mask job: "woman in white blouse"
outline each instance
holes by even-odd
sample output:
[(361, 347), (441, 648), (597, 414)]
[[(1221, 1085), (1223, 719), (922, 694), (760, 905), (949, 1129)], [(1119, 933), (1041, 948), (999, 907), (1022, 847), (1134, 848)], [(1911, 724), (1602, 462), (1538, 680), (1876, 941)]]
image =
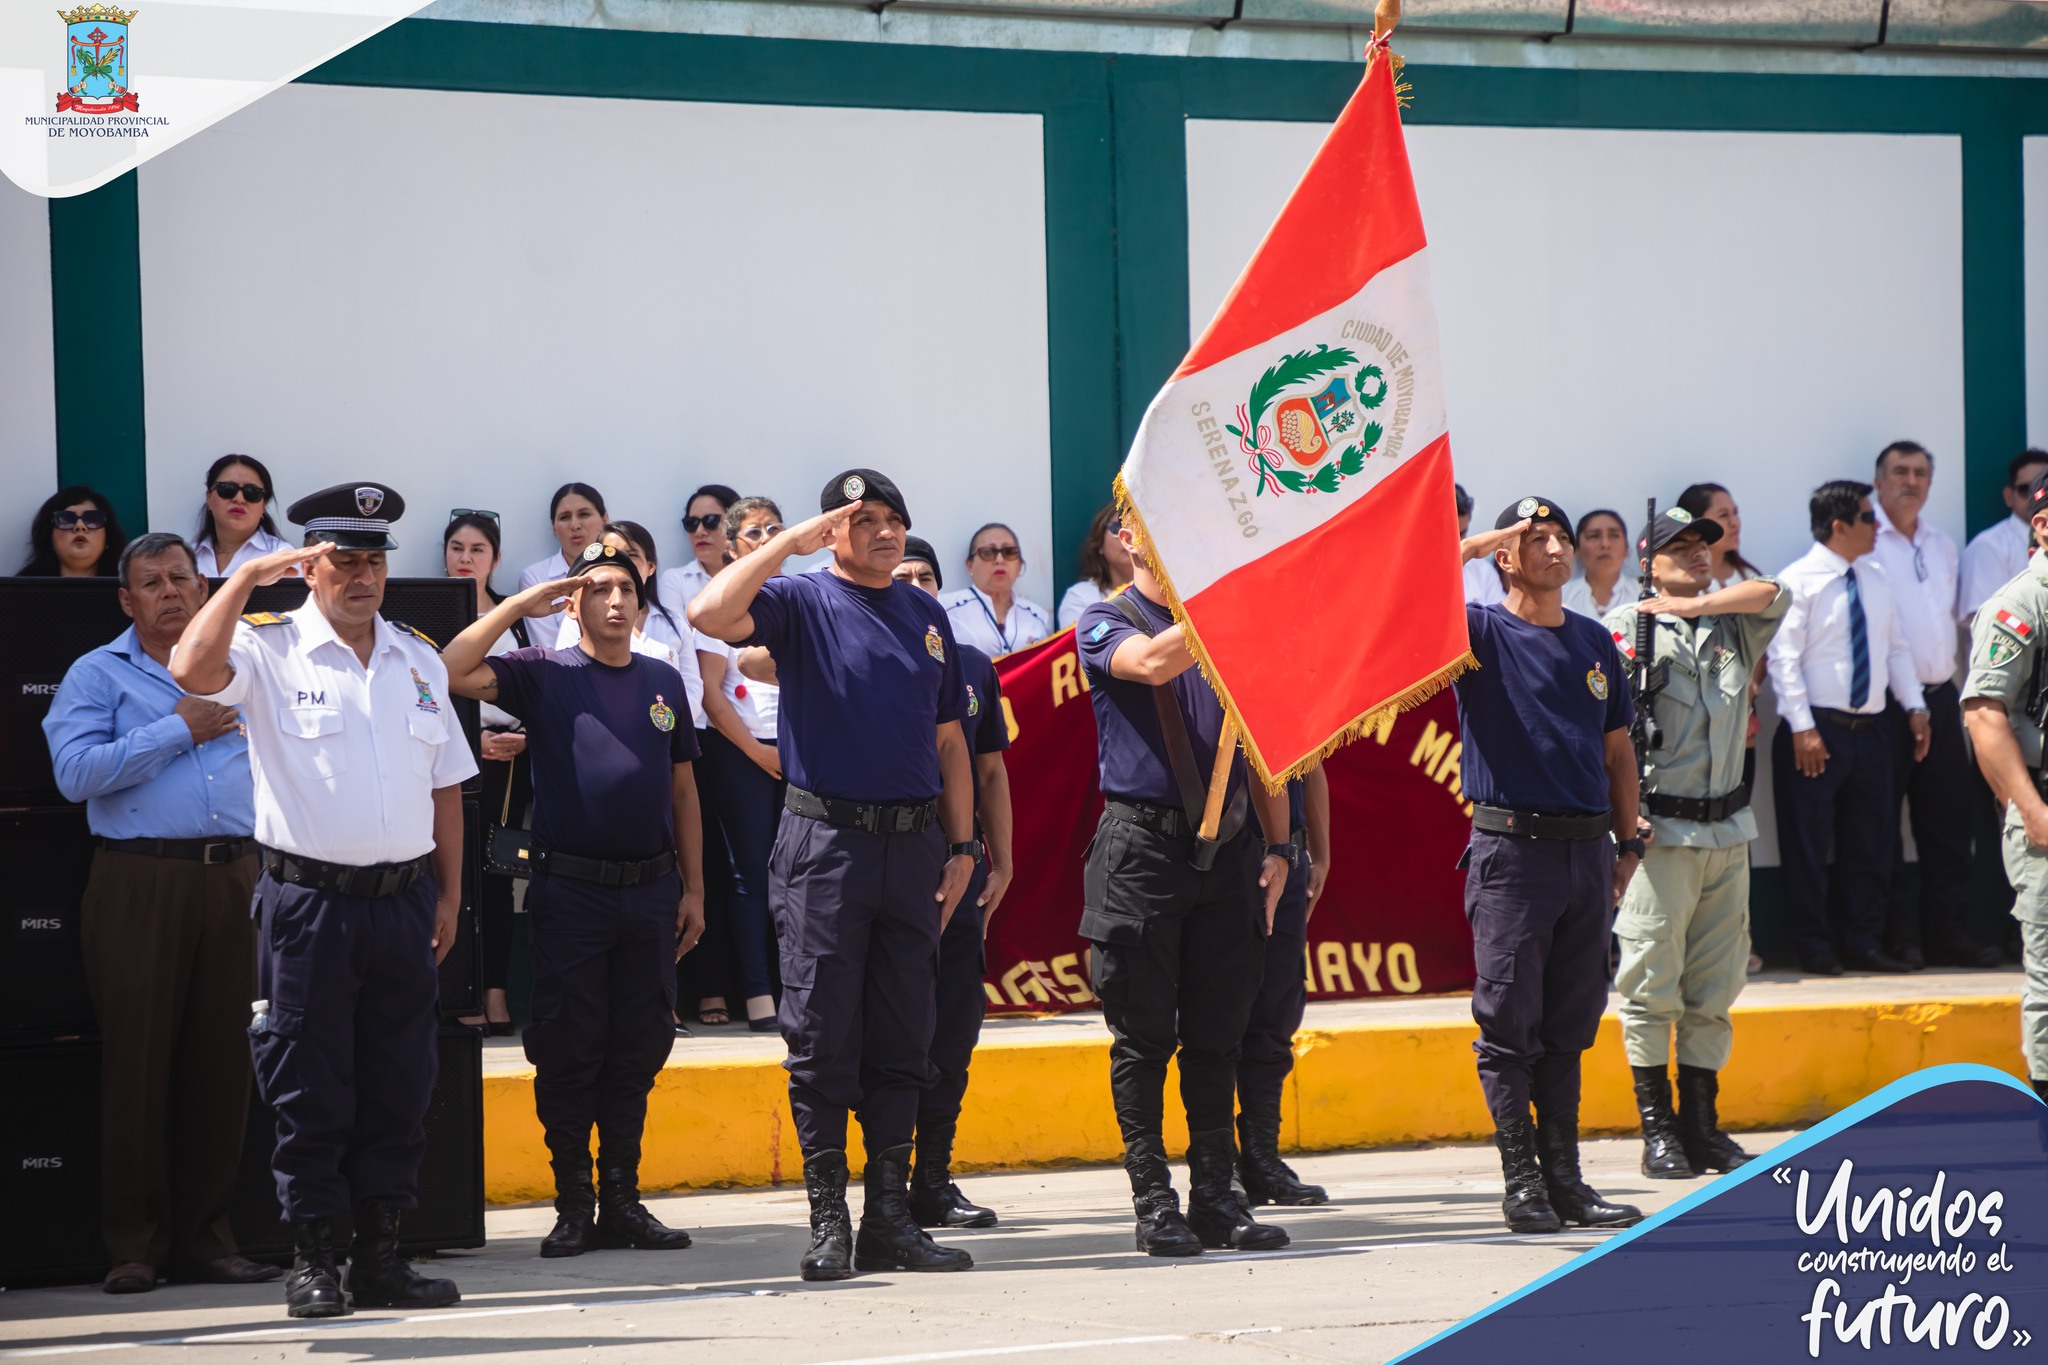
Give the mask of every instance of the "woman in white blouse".
[(212, 462), (205, 477), (202, 511), (194, 549), (201, 576), (223, 578), (245, 562), (291, 545), (278, 534), (272, 510), (276, 495), (269, 472), (259, 459), (243, 454), (227, 454)]
[(972, 645), (995, 657), (1020, 649), (1053, 633), (1053, 619), (1042, 607), (1015, 594), (1015, 586), (1025, 567), (1019, 539), (1011, 528), (1001, 523), (989, 523), (978, 529), (970, 539), (966, 564), (973, 585), (942, 597), (956, 640)]
[(1087, 606), (1106, 599), (1132, 581), (1133, 571), (1130, 553), (1122, 544), (1119, 535), (1121, 524), (1112, 505), (1105, 505), (1094, 517), (1079, 554), (1080, 580), (1071, 585), (1060, 601), (1056, 623), (1059, 630), (1072, 626)]
[(1566, 585), (1561, 596), (1564, 607), (1602, 621), (1606, 614), (1630, 600), (1631, 594), (1623, 585), (1624, 571), (1631, 566), (1631, 549), (1625, 524), (1619, 512), (1602, 508), (1588, 512), (1579, 519), (1575, 531), (1578, 572)]
[[(541, 582), (566, 577), (573, 562), (585, 546), (597, 540), (608, 518), (603, 497), (593, 486), (573, 481), (557, 488), (550, 503), (550, 527), (558, 545), (558, 552), (527, 566), (518, 577), (518, 588), (522, 591)], [(546, 648), (558, 647), (558, 635), (566, 618), (558, 611), (551, 615), (531, 617), (526, 625), (533, 645)]]

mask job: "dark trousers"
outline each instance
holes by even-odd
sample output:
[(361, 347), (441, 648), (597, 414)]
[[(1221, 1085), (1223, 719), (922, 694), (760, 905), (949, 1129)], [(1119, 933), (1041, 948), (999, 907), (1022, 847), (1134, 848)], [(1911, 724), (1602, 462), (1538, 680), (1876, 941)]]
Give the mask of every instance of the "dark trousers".
[(945, 863), (945, 838), (937, 822), (916, 834), (875, 834), (785, 812), (770, 867), (784, 986), (778, 1018), (788, 1051), (790, 1101), (801, 1149), (807, 1155), (846, 1147), (848, 1111), (857, 1112), (869, 1156), (913, 1140), (920, 1089), (930, 1084), (940, 926), (936, 893)]
[[(162, 1266), (174, 1259), (212, 1260), (237, 1251), (228, 1218), (244, 1135), (249, 1089), (247, 1009), (255, 981), (255, 937), (248, 911), (258, 864), (253, 855), (217, 866), (102, 849), (95, 854), (82, 905), (83, 956), (102, 1036), (102, 1231), (111, 1261)], [(7, 1103), (34, 1104), (34, 1096), (17, 1095)]]
[[(1831, 914), (1839, 923), (1841, 947), (1852, 954), (1878, 950), (1891, 876), (1898, 810), (1893, 780), (1894, 753), (1883, 722), (1853, 729), (1817, 715), (1814, 723), (1829, 756), (1819, 777), (1805, 777), (1793, 765), (1791, 731), (1782, 722), (1773, 740), (1774, 795), (1788, 928), (1796, 951), (1804, 959), (1835, 951)], [(1828, 865), (1831, 840), (1833, 856), (1832, 879)]]
[(988, 863), (978, 859), (967, 889), (940, 939), (935, 1001), (935, 1023), (929, 1057), (937, 1074), (933, 1084), (919, 1092), (915, 1139), (920, 1163), (948, 1163), (969, 1077), (969, 1067), (985, 1015), (987, 997), (984, 987), (984, 916), (975, 903), (987, 887)]
[[(480, 876), (479, 929), (478, 951), (482, 985), (486, 989), (507, 989), (509, 985), (515, 892), (514, 877), (485, 872)], [(524, 753), (510, 761), (481, 761), (480, 809), (493, 829), (502, 824), (522, 828), (531, 793), (528, 758)], [(512, 788), (507, 806), (507, 787)]]
[(1263, 894), (1257, 886), (1262, 847), (1249, 826), (1217, 851), (1212, 869), (1200, 873), (1189, 864), (1192, 837), (1170, 838), (1104, 814), (1087, 854), (1081, 934), (1093, 943), (1093, 979), (1112, 1037), (1109, 1080), (1133, 1181), (1164, 1159), (1162, 1129), (1166, 1065), (1178, 1050), (1182, 1098), (1191, 1135), (1232, 1129), (1237, 1068), (1246, 1026), (1265, 968)]
[(772, 995), (774, 984), (771, 953), (774, 937), (769, 898), (770, 864), (783, 810), (784, 782), (768, 774), (717, 731), (704, 731), (704, 767), (719, 798), (719, 822), (732, 876), (727, 918), (731, 953), (745, 997)]
[(1304, 857), (1289, 877), (1277, 907), (1272, 930), (1265, 943), (1263, 976), (1252, 1006), (1237, 1069), (1237, 1092), (1244, 1107), (1280, 1103), (1284, 1082), (1294, 1066), (1293, 1038), (1303, 1019), (1307, 997), (1303, 963), (1307, 940), (1309, 864)]
[(365, 900), (284, 884), (265, 873), (257, 879), (253, 906), (258, 920), (258, 994), (270, 1002), (267, 1029), (250, 1037), (258, 1091), (277, 1113), (277, 1144), (271, 1163), (287, 1220), (335, 1218), (364, 1200), (415, 1208), (418, 1166), (426, 1146), (424, 1123), (436, 1077), (438, 976), (432, 944), (437, 885), (430, 875), (397, 896)]
[(1485, 1098), (1496, 1125), (1527, 1119), (1532, 1101), (1540, 1118), (1577, 1118), (1582, 1053), (1593, 1044), (1608, 992), (1607, 959), (1613, 917), (1614, 846), (1610, 840), (1542, 840), (1475, 830), (1471, 842), (1465, 894), (1466, 913), (1473, 932), (1476, 978), (1471, 1007), (1482, 1036), (1473, 1044)]
[(674, 1043), (676, 921), (681, 894), (680, 876), (671, 875), (631, 888), (605, 887), (560, 876), (534, 876), (528, 890), (528, 910), (534, 978), (532, 1019), (522, 1035), (527, 1058), (535, 1068), (535, 1111), (543, 1126), (559, 1189), (587, 1189), (591, 1167), (590, 1136), (594, 1125), (599, 1136), (599, 1167), (637, 1172), (648, 1095)]
[(1884, 715), (1893, 751), (1894, 791), (1905, 794), (1919, 861), (1919, 895), (1915, 904), (1906, 870), (1902, 828), (1893, 841), (1893, 861), (1883, 939), (1888, 950), (1945, 948), (1964, 937), (1974, 874), (1972, 823), (1975, 815), (1975, 768), (1966, 745), (1958, 688), (1951, 682), (1923, 687), (1932, 735), (1927, 756), (1917, 764), (1912, 757), (1913, 740), (1906, 712), (1894, 699)]

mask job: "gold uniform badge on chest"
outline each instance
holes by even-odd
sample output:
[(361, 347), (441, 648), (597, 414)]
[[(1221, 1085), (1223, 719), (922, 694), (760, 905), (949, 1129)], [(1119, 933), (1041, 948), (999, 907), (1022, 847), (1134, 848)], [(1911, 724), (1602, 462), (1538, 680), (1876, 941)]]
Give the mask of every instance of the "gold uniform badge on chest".
[(927, 653), (940, 663), (944, 663), (945, 651), (943, 638), (934, 625), (928, 625), (924, 639), (924, 643)]
[(662, 694), (658, 694), (650, 708), (650, 717), (655, 728), (664, 733), (673, 732), (676, 722), (676, 714), (672, 708), (667, 705)]
[(1609, 697), (1609, 681), (1600, 664), (1596, 663), (1586, 675), (1586, 683), (1591, 694), (1597, 699), (1604, 701)]

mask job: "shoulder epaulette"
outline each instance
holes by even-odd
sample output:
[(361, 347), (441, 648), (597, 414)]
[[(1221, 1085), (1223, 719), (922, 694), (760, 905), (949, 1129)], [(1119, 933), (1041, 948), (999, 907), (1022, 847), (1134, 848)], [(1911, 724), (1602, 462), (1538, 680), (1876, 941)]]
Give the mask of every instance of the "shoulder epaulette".
[(397, 630), (420, 640), (428, 645), (438, 653), (442, 649), (436, 640), (416, 628), (406, 623), (394, 620), (389, 623)]
[(242, 621), (252, 626), (268, 626), (289, 623), (290, 617), (288, 613), (255, 612), (245, 614), (241, 617)]

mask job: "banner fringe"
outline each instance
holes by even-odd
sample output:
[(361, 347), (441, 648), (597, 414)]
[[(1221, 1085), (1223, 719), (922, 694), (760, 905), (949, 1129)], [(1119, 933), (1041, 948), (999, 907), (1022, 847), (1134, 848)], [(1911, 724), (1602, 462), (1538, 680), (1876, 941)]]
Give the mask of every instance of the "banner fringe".
[(1119, 470), (1112, 483), (1117, 516), (1137, 529), (1146, 565), (1166, 593), (1168, 609), (1181, 628), (1202, 675), (1219, 698), (1258, 779), (1269, 793), (1279, 794), (1290, 780), (1307, 774), (1337, 750), (1441, 692), (1464, 673), (1480, 665), (1469, 650), (1401, 692), (1378, 703), (1341, 728), (1314, 751), (1277, 773), (1271, 769), (1253, 740), (1241, 714), (1154, 548), (1154, 542)]

